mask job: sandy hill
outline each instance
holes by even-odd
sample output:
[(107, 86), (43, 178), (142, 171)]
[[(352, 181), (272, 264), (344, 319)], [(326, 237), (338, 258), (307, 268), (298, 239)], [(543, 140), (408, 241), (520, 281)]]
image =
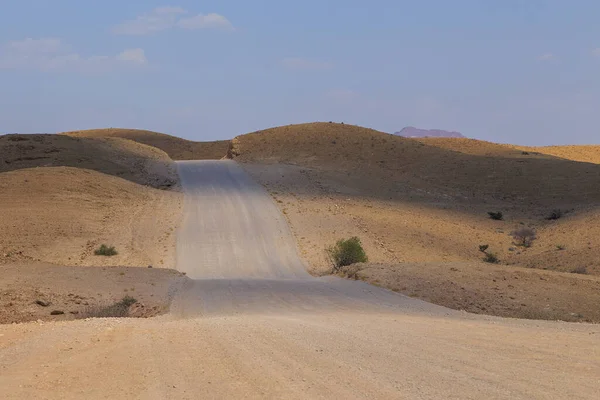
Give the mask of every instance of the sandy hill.
[[(599, 287), (600, 263), (597, 256), (600, 240), (600, 165), (567, 159), (593, 160), (593, 151), (575, 154), (518, 147), (465, 139), (408, 139), (356, 126), (322, 123), (313, 123), (274, 128), (239, 136), (232, 141), (229, 156), (241, 162), (255, 178), (267, 187), (286, 216), (299, 243), (300, 250), (315, 274), (321, 274), (331, 268), (324, 249), (341, 238), (360, 236), (372, 264), (360, 267), (362, 272), (356, 276), (403, 293), (454, 308), (503, 316), (581, 321), (600, 321), (600, 313), (595, 306)], [(535, 228), (538, 238), (530, 249), (516, 246), (510, 232), (523, 227)], [(479, 245), (485, 245), (500, 259), (499, 265), (483, 264)], [(491, 220), (488, 214), (491, 210), (504, 212), (503, 221)], [(554, 209), (561, 209), (565, 214), (558, 220), (547, 220)]]
[[(160, 149), (119, 138), (79, 138), (61, 135), (0, 135), (0, 264), (19, 262), (43, 261), (63, 265), (75, 265), (172, 266), (173, 260), (172, 235), (179, 213), (181, 194), (169, 189), (178, 190), (178, 179), (171, 159)], [(102, 243), (118, 247), (119, 255), (109, 259), (94, 256), (93, 251)]]
[(61, 135), (6, 135), (0, 137), (0, 172), (10, 171), (36, 167), (55, 167), (60, 166), (90, 169), (106, 174), (114, 175), (141, 184), (160, 188), (172, 186), (175, 182), (173, 171), (169, 171), (172, 162), (168, 155), (157, 148), (118, 138), (80, 138)]
[(418, 140), (424, 144), (433, 146), (466, 154), (492, 156), (515, 157), (520, 157), (524, 155), (535, 157), (551, 157), (560, 158), (573, 161), (600, 164), (600, 146), (596, 145), (581, 145), (549, 146), (535, 147), (506, 144), (499, 144), (485, 141), (463, 138), (423, 138)]
[(532, 151), (574, 161), (600, 164), (600, 145), (567, 145), (565, 146), (556, 146), (534, 147), (517, 147), (525, 151), (531, 152)]
[(174, 160), (184, 160), (221, 159), (226, 155), (229, 141), (196, 142), (165, 134), (150, 131), (130, 129), (120, 129), (111, 128), (107, 129), (97, 129), (62, 133), (74, 137), (86, 137), (90, 138), (107, 137), (117, 137), (131, 140), (158, 148), (164, 151)]
[(572, 202), (594, 204), (600, 202), (600, 168), (594, 165), (571, 161), (547, 155), (526, 153), (515, 148), (464, 139), (409, 139), (351, 125), (320, 123), (279, 127), (236, 137), (229, 151), (230, 156), (244, 162), (276, 162), (329, 168), (369, 178), (365, 184), (381, 189), (373, 192), (383, 197), (394, 197), (396, 193), (405, 194), (409, 191), (448, 196), (457, 200), (484, 199), (503, 201), (517, 201), (534, 205), (555, 206)]

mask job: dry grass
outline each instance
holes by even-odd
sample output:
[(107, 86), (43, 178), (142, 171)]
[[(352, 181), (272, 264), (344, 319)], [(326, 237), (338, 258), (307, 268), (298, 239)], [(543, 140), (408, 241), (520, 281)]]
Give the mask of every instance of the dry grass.
[(134, 297), (126, 296), (119, 301), (112, 304), (103, 306), (104, 305), (89, 306), (81, 313), (77, 315), (77, 319), (98, 318), (127, 318), (131, 316), (130, 307), (138, 302)]

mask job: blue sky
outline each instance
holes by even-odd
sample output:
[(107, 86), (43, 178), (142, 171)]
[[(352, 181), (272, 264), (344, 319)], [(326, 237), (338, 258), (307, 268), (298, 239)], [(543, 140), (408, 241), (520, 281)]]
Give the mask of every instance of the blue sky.
[(600, 143), (600, 2), (578, 0), (437, 0), (309, 0), (290, 2), (277, 0), (161, 1), (0, 0), (0, 132), (49, 132), (102, 127), (125, 127), (155, 130), (197, 140), (223, 139), (272, 126), (315, 121), (341, 121), (390, 132), (409, 126), (457, 130), (470, 137), (499, 142), (542, 145)]

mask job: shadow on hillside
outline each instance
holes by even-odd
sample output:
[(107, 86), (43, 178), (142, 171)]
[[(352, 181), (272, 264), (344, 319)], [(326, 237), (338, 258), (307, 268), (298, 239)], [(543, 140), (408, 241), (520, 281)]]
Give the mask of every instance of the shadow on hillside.
[[(448, 151), (438, 157), (421, 160), (408, 164), (365, 158), (357, 162), (335, 162), (335, 160), (311, 158), (309, 162), (286, 160), (281, 164), (273, 163), (271, 159), (268, 164), (255, 163), (259, 165), (269, 165), (274, 171), (269, 180), (293, 187), (297, 195), (310, 195), (315, 186), (330, 195), (389, 201), (439, 202), (507, 204), (517, 204), (524, 207), (549, 207), (567, 205), (591, 205), (600, 203), (600, 165), (573, 161), (554, 157), (533, 158), (529, 159), (469, 155)], [(308, 179), (313, 185), (302, 186), (296, 183)]]
[(33, 134), (29, 135), (8, 135), (0, 136), (0, 173), (25, 169), (41, 167), (69, 167), (87, 169), (125, 179), (135, 183), (162, 189), (169, 188), (177, 183), (164, 175), (153, 170), (150, 165), (166, 164), (170, 162), (167, 158), (163, 160), (144, 155), (144, 148), (137, 152), (126, 146), (121, 146), (117, 143), (95, 138), (79, 138), (62, 135), (46, 134)]
[(116, 137), (131, 140), (143, 144), (158, 148), (168, 154), (171, 159), (176, 160), (217, 160), (226, 156), (230, 141), (229, 140), (202, 142), (197, 142), (161, 133), (156, 132), (132, 129), (108, 128), (69, 132), (62, 133), (74, 137), (90, 138), (109, 137)]

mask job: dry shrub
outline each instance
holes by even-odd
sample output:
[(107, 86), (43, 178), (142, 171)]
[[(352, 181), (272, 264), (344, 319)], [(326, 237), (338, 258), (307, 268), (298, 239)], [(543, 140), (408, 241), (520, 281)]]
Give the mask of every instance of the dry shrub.
[(533, 243), (537, 238), (537, 235), (535, 230), (531, 228), (527, 227), (523, 227), (511, 232), (511, 233), (516, 245), (524, 247), (531, 247)]
[(126, 296), (120, 300), (120, 301), (108, 306), (92, 306), (87, 308), (83, 313), (79, 314), (79, 318), (83, 319), (90, 318), (125, 318), (130, 317), (130, 306), (138, 302), (136, 299), (130, 296)]

